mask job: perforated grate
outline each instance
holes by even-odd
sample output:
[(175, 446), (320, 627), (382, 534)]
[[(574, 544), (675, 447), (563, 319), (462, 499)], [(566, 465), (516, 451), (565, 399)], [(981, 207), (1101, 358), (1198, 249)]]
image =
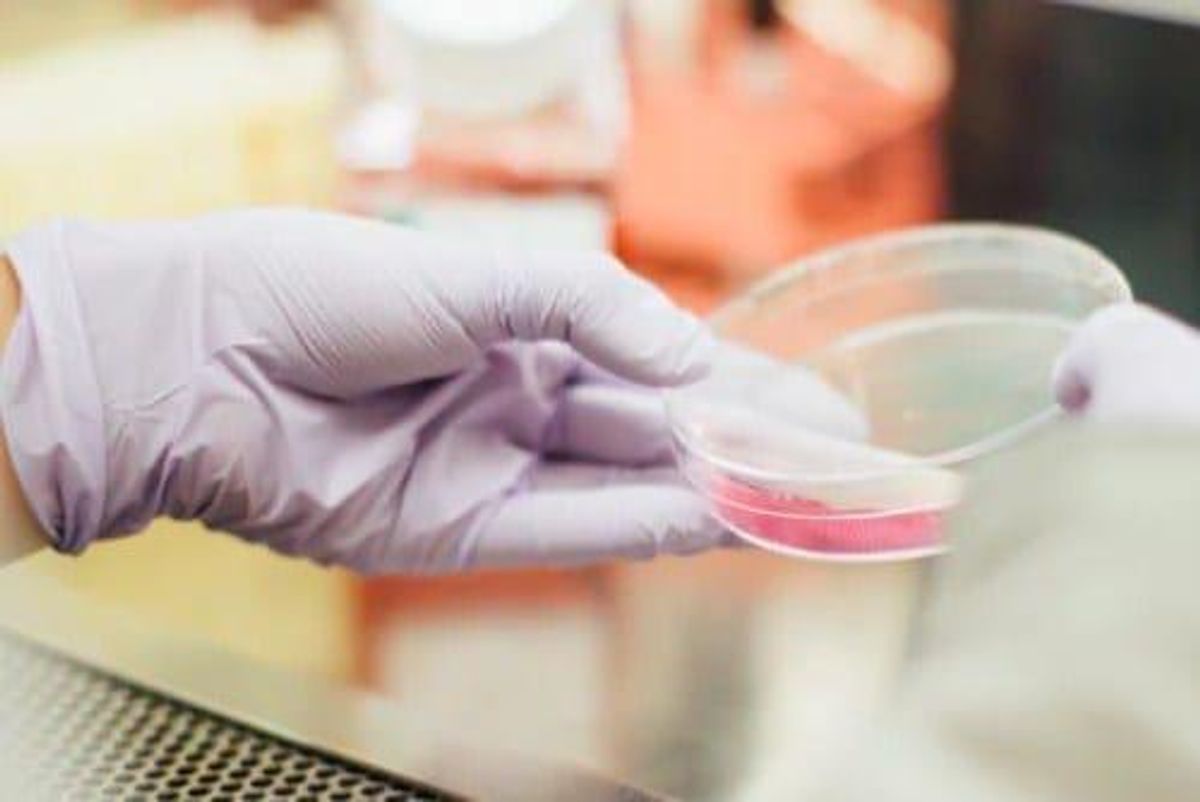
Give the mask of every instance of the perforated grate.
[[(3, 799), (40, 800), (122, 800), (148, 802), (219, 800), (234, 802), (281, 800), (400, 802), (451, 802), (454, 798), (415, 783), (294, 744), (134, 685), (0, 632), (0, 757), (5, 771)], [(18, 787), (10, 791), (16, 773)]]

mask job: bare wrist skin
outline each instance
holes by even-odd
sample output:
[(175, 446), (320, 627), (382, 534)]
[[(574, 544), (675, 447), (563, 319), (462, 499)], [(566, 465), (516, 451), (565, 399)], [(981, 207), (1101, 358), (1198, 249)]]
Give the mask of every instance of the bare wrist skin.
[[(47, 541), (38, 524), (19, 485), (2, 430), (0, 430), (0, 566), (33, 552), (47, 545)], [(20, 287), (12, 264), (6, 255), (0, 252), (0, 351), (6, 344), (20, 306)]]

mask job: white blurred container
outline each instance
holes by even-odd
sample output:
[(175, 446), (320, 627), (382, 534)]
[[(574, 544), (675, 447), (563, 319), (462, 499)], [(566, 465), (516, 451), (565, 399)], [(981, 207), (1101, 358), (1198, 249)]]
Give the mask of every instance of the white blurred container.
[(435, 111), (475, 118), (521, 115), (550, 102), (567, 91), (587, 67), (587, 44), (597, 25), (603, 23), (604, 4), (583, 0), (376, 0), (375, 10), (389, 58), (387, 79), (394, 90)]
[[(475, 207), (486, 208), (489, 220), (512, 221), (509, 229), (490, 222), (485, 233), (492, 239), (538, 240), (541, 232), (556, 245), (605, 246), (608, 236), (607, 186), (627, 124), (626, 78), (619, 35), (620, 15), (617, 0), (364, 0), (358, 7), (351, 47), (364, 83), (341, 125), (336, 149), (345, 175), (343, 205), (354, 211), (425, 226), (474, 233)], [(564, 231), (582, 232), (577, 241), (563, 242)]]

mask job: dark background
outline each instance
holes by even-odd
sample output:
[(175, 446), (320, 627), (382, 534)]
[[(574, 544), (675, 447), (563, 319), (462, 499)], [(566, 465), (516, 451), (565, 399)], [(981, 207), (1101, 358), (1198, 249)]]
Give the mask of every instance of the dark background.
[(1200, 324), (1200, 28), (1032, 0), (959, 0), (956, 50), (959, 73), (948, 129), (954, 217), (1027, 221), (1063, 229), (1097, 245), (1124, 268), (1139, 298)]

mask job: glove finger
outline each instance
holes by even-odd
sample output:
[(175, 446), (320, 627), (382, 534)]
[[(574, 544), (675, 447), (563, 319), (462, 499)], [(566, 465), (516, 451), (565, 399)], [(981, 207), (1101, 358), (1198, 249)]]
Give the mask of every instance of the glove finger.
[(544, 449), (547, 454), (628, 466), (672, 464), (672, 445), (663, 401), (657, 393), (631, 387), (611, 384), (583, 383), (566, 388), (556, 419), (547, 434)]
[[(650, 466), (633, 469), (616, 466), (598, 466), (593, 463), (558, 462), (542, 464), (539, 469), (532, 472), (525, 483), (526, 491), (572, 491), (585, 488), (625, 486), (638, 487), (655, 486), (687, 488), (677, 467), (673, 465)], [(716, 545), (722, 548), (744, 548), (749, 544), (729, 531), (723, 531)]]
[(536, 252), (489, 247), (338, 215), (280, 210), (258, 210), (199, 219), (189, 230), (208, 261), (231, 267), (212, 279), (227, 283), (218, 289), (241, 301), (247, 294), (243, 287), (254, 277), (263, 293), (253, 298), (257, 325), (266, 326), (272, 339), (272, 369), (306, 389), (335, 397), (349, 397), (422, 380), (447, 377), (476, 363), (484, 351), (512, 340), (556, 340), (566, 342), (597, 364), (626, 379), (651, 385), (672, 385), (696, 379), (706, 371), (710, 338), (702, 323), (676, 306), (656, 287), (625, 269), (613, 256), (597, 251)]
[(1102, 310), (1091, 316), (1074, 334), (1056, 361), (1052, 377), (1052, 387), (1058, 403), (1066, 410), (1072, 412), (1080, 412), (1090, 403), (1091, 387), (1097, 367), (1097, 358), (1107, 331), (1111, 330), (1113, 323), (1113, 312), (1119, 308), (1118, 319), (1128, 314), (1125, 306)]
[(673, 466), (656, 466), (632, 468), (613, 465), (599, 465), (589, 462), (560, 461), (543, 463), (528, 476), (523, 486), (526, 491), (549, 491), (589, 489), (599, 487), (659, 485), (685, 487), (678, 470)]
[(665, 554), (682, 555), (691, 554), (729, 544), (732, 540), (708, 512), (701, 497), (676, 482), (636, 481), (632, 475), (607, 467), (574, 465), (567, 467), (546, 465), (532, 490), (503, 500), (476, 532), (469, 562), (477, 567), (552, 566), (565, 567), (616, 559), (642, 560)]
[(509, 339), (558, 339), (569, 343), (597, 365), (624, 379), (653, 386), (669, 386), (692, 381), (707, 373), (712, 340), (701, 321), (673, 304), (658, 288), (627, 270), (611, 255), (595, 253), (521, 255), (518, 269), (496, 271), (502, 282), (501, 300), (479, 336), (492, 343)]
[[(684, 399), (737, 408), (774, 420), (854, 441), (865, 441), (869, 436), (870, 424), (866, 416), (845, 393), (836, 388), (816, 372), (802, 365), (785, 363), (764, 353), (754, 351), (734, 342), (717, 340), (713, 352), (711, 373), (701, 384), (682, 393)], [(577, 380), (582, 384), (630, 388), (629, 383), (584, 359), (577, 369)], [(664, 403), (658, 411), (645, 410), (645, 422), (656, 416), (662, 420), (661, 432), (669, 448), (669, 430)]]
[(1149, 405), (1138, 399), (1153, 397), (1152, 407), (1170, 408), (1176, 395), (1183, 397), (1192, 393), (1183, 391), (1200, 360), (1200, 342), (1193, 331), (1183, 324), (1148, 307), (1135, 304), (1121, 304), (1104, 308), (1090, 317), (1076, 332), (1055, 365), (1052, 381), (1053, 390), (1060, 405), (1069, 412), (1121, 416), (1124, 411), (1133, 411)]

